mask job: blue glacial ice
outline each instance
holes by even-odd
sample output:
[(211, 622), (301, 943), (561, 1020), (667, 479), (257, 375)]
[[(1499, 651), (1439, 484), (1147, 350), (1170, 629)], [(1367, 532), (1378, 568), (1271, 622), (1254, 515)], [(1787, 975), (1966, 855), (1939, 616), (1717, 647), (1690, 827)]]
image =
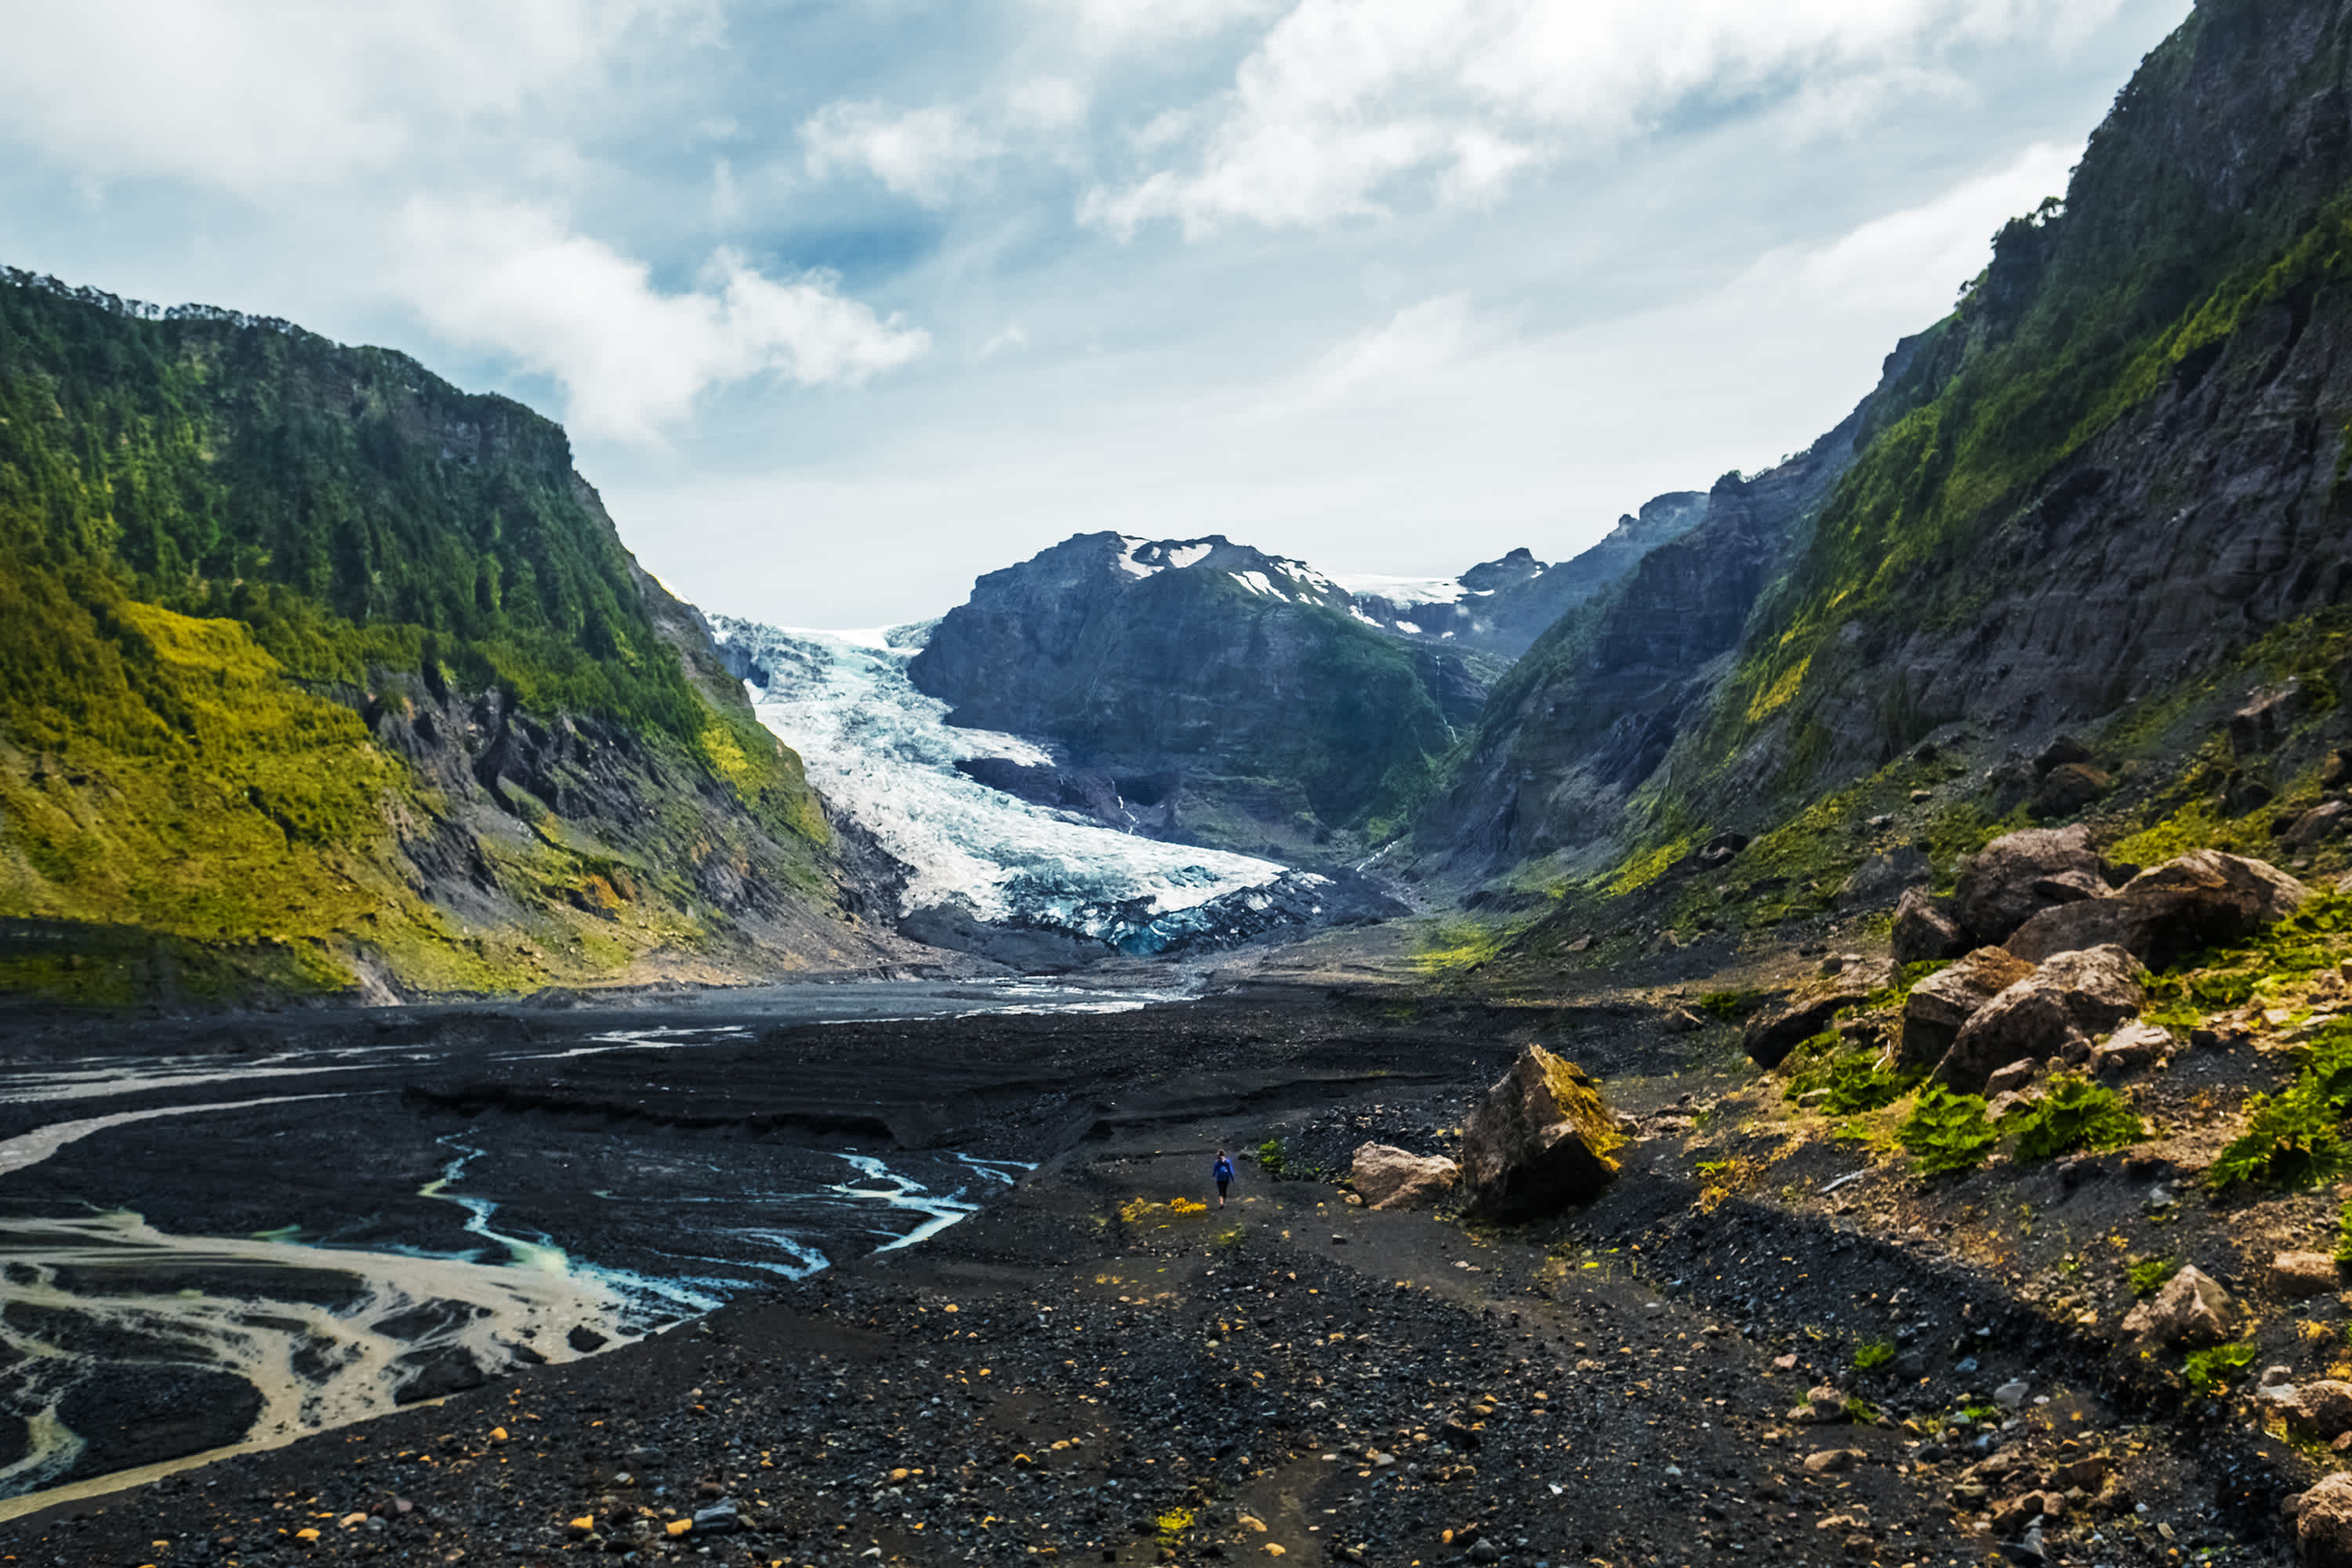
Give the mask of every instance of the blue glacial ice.
[(810, 781), (832, 809), (862, 826), (908, 871), (900, 913), (956, 907), (981, 922), (1047, 928), (1100, 940), (1133, 953), (1158, 952), (1193, 937), (1214, 936), (1267, 909), (1277, 886), (1292, 897), (1320, 889), (1324, 879), (1256, 858), (1140, 837), (994, 790), (957, 771), (958, 760), (995, 756), (1034, 765), (1053, 761), (1047, 752), (1018, 736), (948, 725), (948, 705), (914, 689), (906, 672), (929, 625), (875, 632), (788, 630), (720, 617), (719, 638), (743, 654), (765, 679), (745, 684), (761, 721), (803, 757)]

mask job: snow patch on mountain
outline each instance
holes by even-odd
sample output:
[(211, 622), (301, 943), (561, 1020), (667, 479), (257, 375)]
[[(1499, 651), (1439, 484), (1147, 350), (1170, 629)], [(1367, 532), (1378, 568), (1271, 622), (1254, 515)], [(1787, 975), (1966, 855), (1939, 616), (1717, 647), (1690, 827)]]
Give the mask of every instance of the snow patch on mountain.
[(1420, 578), (1332, 573), (1324, 574), (1328, 581), (1358, 600), (1375, 600), (1400, 606), (1437, 604), (1451, 605), (1468, 597), (1485, 596), (1457, 579)]

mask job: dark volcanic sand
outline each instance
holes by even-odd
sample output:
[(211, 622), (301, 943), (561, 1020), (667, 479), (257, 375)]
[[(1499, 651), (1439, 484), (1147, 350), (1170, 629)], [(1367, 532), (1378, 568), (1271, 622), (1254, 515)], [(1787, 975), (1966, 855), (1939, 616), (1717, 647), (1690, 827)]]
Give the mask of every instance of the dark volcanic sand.
[[(1976, 1562), (1992, 1543), (1950, 1526), (1951, 1465), (1892, 1422), (2036, 1369), (2037, 1344), (1958, 1278), (1891, 1239), (1727, 1205), (1707, 1214), (1645, 1138), (1616, 1189), (1591, 1212), (1530, 1232), (1475, 1235), (1438, 1217), (1350, 1209), (1328, 1184), (1268, 1179), (1245, 1161), (1233, 1207), (1217, 1209), (1206, 1176), (1212, 1152), (1281, 1135), (1295, 1160), (1334, 1161), (1367, 1135), (1429, 1149), (1522, 1042), (1540, 1038), (1592, 1067), (1663, 1136), (1675, 1098), (1720, 1085), (1689, 1046), (1624, 1014), (1432, 1007), (1269, 991), (1132, 1014), (761, 1028), (748, 1041), (471, 1071), (439, 1058), (371, 1115), (508, 1146), (527, 1136), (572, 1158), (684, 1169), (713, 1152), (861, 1145), (898, 1163), (959, 1152), (1040, 1162), (1017, 1187), (931, 1239), (747, 1297), (695, 1323), (568, 1365), (510, 1367), (454, 1398), (0, 1525), (0, 1553), (29, 1564), (243, 1563), (365, 1555), (413, 1563), (544, 1563), (564, 1555), (766, 1563), (1196, 1560), (1570, 1563)], [(1922, 1349), (1927, 1382), (1844, 1379), (1885, 1409), (1888, 1425), (1794, 1426), (1785, 1417), (1811, 1384), (1847, 1372), (1843, 1324), (1862, 1321)], [(592, 1245), (595, 1208), (553, 1174), (509, 1198), (567, 1246)], [(2211, 1500), (2187, 1460), (2151, 1452), (2131, 1479), (2142, 1498), (2194, 1517)], [(2053, 1404), (1989, 1440), (2054, 1452), (2076, 1411)], [(185, 1228), (208, 1229), (243, 1194), (173, 1194)], [(34, 1170), (59, 1194), (108, 1173), (59, 1157)], [(2141, 1562), (2166, 1549), (2153, 1535), (2097, 1546), (2097, 1563)], [(729, 1503), (738, 1528), (672, 1527)]]

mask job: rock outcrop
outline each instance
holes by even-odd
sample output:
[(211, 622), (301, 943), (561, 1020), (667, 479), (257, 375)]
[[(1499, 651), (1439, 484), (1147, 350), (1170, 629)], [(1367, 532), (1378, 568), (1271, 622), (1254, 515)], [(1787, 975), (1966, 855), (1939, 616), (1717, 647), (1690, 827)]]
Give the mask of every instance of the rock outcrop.
[(1961, 1093), (1981, 1092), (1993, 1070), (2021, 1058), (2042, 1060), (2054, 1057), (2081, 1059), (2090, 1056), (2090, 1036), (2106, 1031), (2137, 1013), (2145, 1001), (2144, 971), (2131, 954), (2118, 947), (2105, 946), (2060, 954), (2007, 987), (1969, 1016), (1934, 1071), (1935, 1079)]
[(2089, 828), (2080, 825), (2062, 829), (2032, 829), (2001, 836), (1962, 861), (1955, 891), (1957, 919), (1979, 943), (1999, 944), (2035, 915), (2048, 909), (2103, 896), (2107, 889), (2101, 856), (2092, 844)]
[(1839, 1012), (1865, 1002), (1870, 989), (1864, 975), (1842, 973), (1814, 982), (1774, 1001), (1750, 1018), (1743, 1029), (1743, 1050), (1758, 1066), (1768, 1070), (1778, 1067), (1797, 1045), (1830, 1027)]
[(2087, 1062), (2093, 1074), (2106, 1076), (2133, 1073), (2170, 1058), (2178, 1044), (2168, 1030), (2153, 1024), (2135, 1023), (2118, 1028), (2107, 1038), (2094, 1045)]
[(2333, 1379), (2315, 1379), (2298, 1385), (2286, 1385), (2284, 1393), (2269, 1402), (2281, 1407), (2292, 1424), (2306, 1433), (2330, 1442), (2352, 1428), (2352, 1383)]
[(1885, 905), (1923, 891), (1932, 879), (1932, 868), (1926, 853), (1915, 846), (1904, 845), (1868, 857), (1839, 889), (1834, 901), (1841, 910), (1853, 910)]
[(2286, 1508), (2294, 1523), (2295, 1542), (2304, 1562), (2313, 1568), (2352, 1568), (2352, 1472), (2338, 1471), (2326, 1476), (2308, 1489), (2289, 1500)]
[(2341, 1268), (2331, 1253), (2306, 1251), (2285, 1251), (2275, 1254), (2269, 1268), (2268, 1281), (2272, 1291), (2293, 1300), (2334, 1292), (2341, 1285)]
[(1591, 1201), (1615, 1177), (1620, 1166), (1612, 1155), (1623, 1140), (1595, 1081), (1580, 1068), (1532, 1044), (1473, 1109), (1465, 1123), (1462, 1162), (1467, 1212), (1497, 1220), (1525, 1220)]
[(1421, 1156), (1391, 1145), (1370, 1142), (1354, 1150), (1349, 1179), (1356, 1193), (1369, 1207), (1379, 1209), (1406, 1209), (1433, 1206), (1449, 1195), (1460, 1181), (1461, 1168), (1452, 1160), (1438, 1156)]
[(2237, 1310), (2228, 1292), (2217, 1282), (2193, 1266), (2182, 1268), (2153, 1298), (2137, 1306), (2125, 1319), (2121, 1329), (2126, 1339), (2146, 1347), (2164, 1349), (2195, 1348), (2217, 1343), (2228, 1337), (2237, 1321)]
[(1955, 958), (1968, 951), (1968, 939), (1953, 914), (1924, 887), (1906, 886), (1898, 901), (1890, 934), (1890, 951), (1893, 963), (1899, 967)]
[(2147, 964), (2160, 966), (2204, 948), (2239, 942), (2298, 908), (2309, 893), (2302, 882), (2262, 861), (2210, 850), (2199, 850), (2143, 872), (2113, 892), (2042, 909), (2008, 935), (2006, 946), (2021, 957), (2038, 963), (2056, 953), (2105, 944), (2124, 947)]
[(1941, 1060), (1970, 1017), (2007, 988), (2032, 974), (2033, 966), (2000, 947), (1977, 950), (1914, 985), (1905, 1001), (1898, 1060), (1906, 1068), (1930, 1067)]

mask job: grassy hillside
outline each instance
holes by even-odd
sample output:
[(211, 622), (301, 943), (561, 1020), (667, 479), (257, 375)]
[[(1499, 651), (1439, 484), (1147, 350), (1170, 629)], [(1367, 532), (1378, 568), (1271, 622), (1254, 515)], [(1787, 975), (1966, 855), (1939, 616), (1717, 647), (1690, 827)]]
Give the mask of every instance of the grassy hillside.
[[(196, 989), (350, 988), (364, 975), (429, 989), (496, 989), (625, 973), (650, 958), (753, 946), (741, 917), (697, 886), (697, 864), (721, 855), (770, 890), (746, 907), (834, 906), (823, 817), (793, 757), (756, 725), (730, 682), (698, 664), (691, 617), (639, 573), (572, 463), (562, 430), (508, 399), (463, 395), (398, 353), (336, 345), (288, 325), (199, 309), (162, 312), (11, 271), (0, 285), (0, 916), (35, 921), (0, 947), (0, 982), (118, 999), (153, 981), (112, 961), (125, 929), (154, 937)], [(596, 735), (626, 753), (572, 809), (499, 780), (515, 758), (563, 750), (558, 736)], [(472, 864), (454, 887), (443, 850)]]

